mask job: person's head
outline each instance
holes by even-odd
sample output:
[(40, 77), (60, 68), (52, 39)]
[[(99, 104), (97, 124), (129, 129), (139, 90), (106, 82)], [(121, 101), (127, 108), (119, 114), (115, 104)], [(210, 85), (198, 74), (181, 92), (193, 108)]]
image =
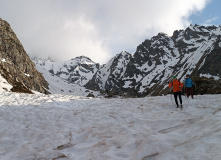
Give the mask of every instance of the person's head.
[(187, 73), (186, 78), (189, 78), (191, 76), (188, 74)]
[(174, 81), (175, 80), (178, 78), (175, 76), (172, 77)]

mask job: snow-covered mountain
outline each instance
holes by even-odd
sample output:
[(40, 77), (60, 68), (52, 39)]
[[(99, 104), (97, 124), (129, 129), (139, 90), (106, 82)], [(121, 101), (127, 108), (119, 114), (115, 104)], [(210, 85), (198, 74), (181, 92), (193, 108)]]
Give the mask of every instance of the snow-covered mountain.
[(127, 68), (128, 63), (129, 63), (132, 56), (131, 54), (125, 51), (124, 51), (112, 58), (112, 59), (102, 66), (100, 68), (94, 75), (92, 79), (84, 86), (87, 88), (89, 88), (95, 90), (107, 90), (109, 91), (116, 88), (120, 88), (121, 86), (122, 85), (118, 83), (123, 77)]
[(36, 57), (32, 58), (36, 65), (48, 71), (52, 74), (61, 78), (73, 84), (77, 84), (80, 86), (84, 86), (93, 76), (97, 71), (99, 68), (99, 64), (94, 62), (90, 59), (89, 58), (84, 56), (80, 56), (72, 59), (68, 61), (60, 62), (54, 62), (49, 59), (45, 60), (41, 59)]
[(36, 65), (37, 70), (41, 73), (42, 73), (44, 77), (49, 84), (49, 91), (53, 94), (62, 94), (80, 96), (87, 96), (89, 95), (94, 96), (98, 96), (99, 92), (92, 91), (83, 87), (92, 77), (98, 69), (99, 68), (99, 64), (97, 64), (92, 61), (88, 58), (83, 56), (79, 57), (77, 57), (68, 61), (62, 62), (54, 62), (49, 59), (43, 59), (35, 57), (32, 58), (32, 60)]
[(221, 26), (218, 27), (214, 26), (204, 26), (192, 25), (184, 30), (174, 31), (173, 35), (169, 36), (164, 33), (160, 33), (150, 39), (147, 39), (138, 46), (136, 52), (133, 54), (124, 51), (118, 54), (105, 64), (100, 66), (99, 64), (92, 61), (89, 58), (81, 56), (66, 62), (52, 62), (49, 60), (45, 61), (39, 60), (34, 60), (37, 65), (47, 70), (51, 73), (73, 84), (86, 87), (87, 89), (110, 92), (119, 94), (120, 93), (133, 96), (158, 95), (167, 94), (169, 91), (167, 85), (172, 76), (175, 75), (182, 81), (184, 80), (186, 74), (190, 74), (191, 76), (213, 78), (217, 80), (221, 78)]
[[(136, 51), (133, 56), (131, 56), (121, 73), (122, 73), (120, 77), (113, 73), (108, 77), (112, 77), (112, 86), (114, 86), (116, 90), (130, 94), (147, 95), (145, 94), (159, 95), (168, 93), (167, 84), (173, 74), (175, 75), (183, 81), (186, 74), (190, 74), (193, 76), (200, 76), (213, 77), (218, 80), (221, 76), (221, 27), (212, 26), (204, 27), (206, 26), (190, 25), (187, 29), (174, 32), (173, 36), (170, 37), (163, 33), (159, 33), (158, 35), (146, 40), (138, 46)], [(101, 79), (104, 81), (97, 81), (98, 77), (94, 76), (93, 78), (85, 87), (93, 89), (98, 84), (95, 82), (99, 82), (99, 88), (95, 88), (98, 90), (110, 90), (109, 83), (101, 73), (99, 80)], [(118, 66), (114, 66), (117, 68), (122, 68), (121, 60), (119, 60)]]

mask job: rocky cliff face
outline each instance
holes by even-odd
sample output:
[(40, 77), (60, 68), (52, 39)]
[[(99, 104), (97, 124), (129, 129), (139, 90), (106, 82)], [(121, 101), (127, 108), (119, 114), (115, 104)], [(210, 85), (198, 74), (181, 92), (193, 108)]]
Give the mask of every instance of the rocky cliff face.
[(121, 52), (123, 53), (118, 54), (114, 57), (108, 62), (104, 65), (100, 67), (100, 69), (96, 72), (92, 78), (85, 86), (87, 88), (89, 88), (93, 90), (108, 90), (106, 91), (114, 90), (118, 91), (121, 86), (122, 85), (120, 79), (121, 81), (123, 77), (127, 68), (127, 66), (132, 56), (130, 53), (126, 52)]
[(26, 53), (22, 45), (16, 35), (11, 28), (9, 24), (5, 21), (1, 19), (0, 20), (0, 74), (13, 86), (12, 91), (17, 92), (32, 93), (31, 90), (34, 90), (43, 93), (47, 93), (48, 84), (45, 80), (43, 76), (37, 71), (34, 64)]

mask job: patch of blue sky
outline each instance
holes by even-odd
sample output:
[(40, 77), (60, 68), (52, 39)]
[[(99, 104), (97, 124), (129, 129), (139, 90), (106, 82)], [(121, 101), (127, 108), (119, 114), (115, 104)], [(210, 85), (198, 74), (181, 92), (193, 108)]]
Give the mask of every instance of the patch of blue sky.
[(220, 7), (221, 5), (221, 1), (219, 0), (211, 0), (203, 10), (199, 12), (194, 13), (191, 17), (190, 15), (190, 20), (191, 24), (206, 25), (204, 26), (213, 25), (217, 26), (221, 25), (221, 11)]

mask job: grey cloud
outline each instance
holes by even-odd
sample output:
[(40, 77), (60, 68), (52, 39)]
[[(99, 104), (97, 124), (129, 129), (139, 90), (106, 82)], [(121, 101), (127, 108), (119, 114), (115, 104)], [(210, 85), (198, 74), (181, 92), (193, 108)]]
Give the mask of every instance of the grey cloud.
[(203, 9), (210, 0), (153, 0), (105, 0), (49, 0), (4, 0), (0, 2), (1, 9), (0, 12), (1, 17), (9, 22), (23, 44), (29, 55), (36, 55), (44, 57), (50, 56), (55, 60), (67, 60), (74, 57), (82, 55), (88, 56), (94, 61), (102, 63), (106, 62), (109, 58), (123, 50), (135, 51), (137, 45), (141, 43), (145, 39), (155, 35), (159, 32), (164, 32), (170, 35), (176, 29), (181, 29), (189, 25), (188, 17), (192, 14)]

